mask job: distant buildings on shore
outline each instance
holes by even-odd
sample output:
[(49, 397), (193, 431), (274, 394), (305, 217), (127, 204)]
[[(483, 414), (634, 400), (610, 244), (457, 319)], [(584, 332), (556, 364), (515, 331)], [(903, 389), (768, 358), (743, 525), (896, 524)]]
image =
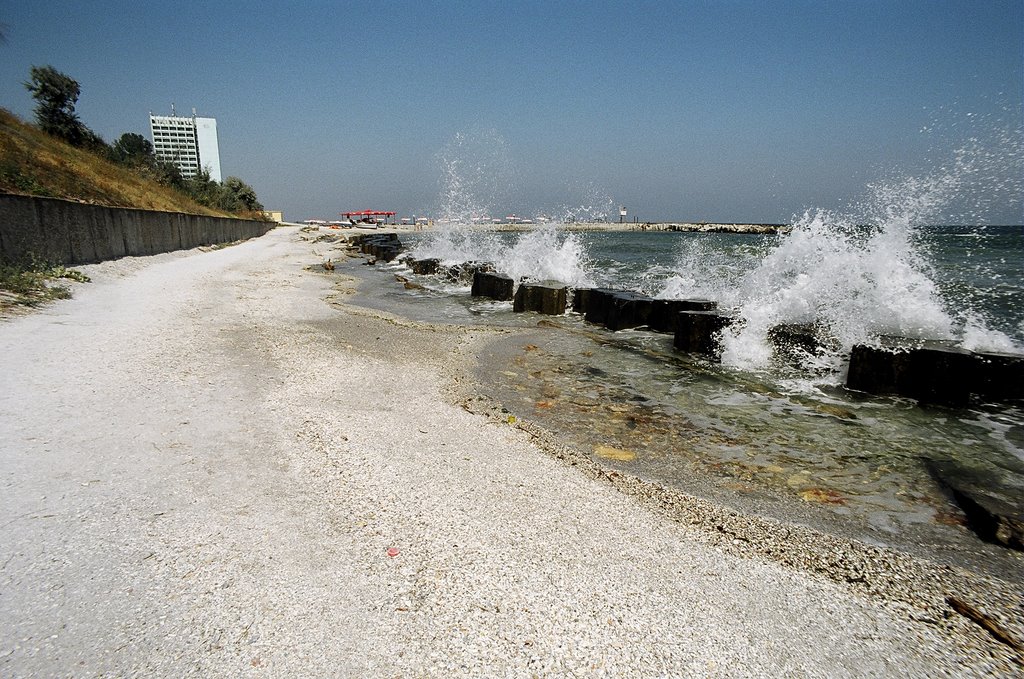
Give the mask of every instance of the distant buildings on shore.
[(172, 104), (172, 116), (149, 116), (152, 141), (156, 158), (161, 161), (172, 162), (178, 167), (183, 177), (192, 179), (202, 167), (207, 170), (214, 181), (222, 182), (216, 119), (196, 116), (194, 108), (192, 117), (176, 116)]

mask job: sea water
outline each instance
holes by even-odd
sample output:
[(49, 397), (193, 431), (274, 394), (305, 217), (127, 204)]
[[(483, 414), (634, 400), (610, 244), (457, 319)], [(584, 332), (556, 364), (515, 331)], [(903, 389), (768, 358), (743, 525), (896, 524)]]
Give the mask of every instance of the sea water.
[[(1002, 487), (1024, 494), (1024, 411), (1019, 403), (981, 404), (959, 409), (923, 406), (906, 399), (863, 395), (843, 388), (849, 347), (882, 334), (951, 339), (968, 348), (1024, 352), (1024, 227), (928, 226), (911, 230), (849, 224), (822, 213), (807, 214), (787, 233), (776, 235), (642, 231), (574, 232), (553, 224), (517, 234), (459, 227), (400, 236), (416, 258), (437, 257), (447, 264), (485, 260), (517, 279), (559, 280), (573, 287), (613, 287), (665, 298), (709, 298), (744, 318), (743, 330), (724, 334), (721, 363), (673, 351), (671, 336), (640, 329), (614, 332), (588, 324), (576, 313), (554, 318), (512, 313), (511, 303), (470, 297), (469, 284), (413, 274), (400, 262), (374, 268), (359, 302), (423, 321), (511, 326), (522, 332), (498, 337), (484, 348), (476, 374), (481, 389), (515, 416), (538, 423), (570, 444), (623, 471), (753, 512), (806, 523), (879, 544), (904, 548), (947, 562), (1013, 570), (1006, 554), (977, 540), (964, 525), (964, 519), (928, 472), (924, 459), (957, 462), (994, 477)], [(766, 337), (770, 326), (812, 321), (826, 327), (832, 341), (818, 354), (777, 357)], [(423, 287), (407, 287), (395, 281), (396, 274)]]
[[(981, 541), (966, 527), (964, 516), (928, 471), (929, 461), (956, 462), (1011, 497), (1024, 497), (1024, 403), (976, 403), (964, 408), (929, 407), (908, 399), (865, 395), (844, 388), (851, 347), (889, 335), (944, 340), (972, 350), (1024, 353), (1024, 227), (981, 225), (979, 217), (994, 206), (1020, 206), (1024, 195), (1024, 136), (1018, 127), (1001, 131), (991, 146), (978, 141), (984, 130), (956, 148), (937, 169), (909, 177), (899, 174), (866, 186), (863, 197), (839, 209), (808, 209), (794, 216), (787, 231), (774, 235), (646, 230), (580, 231), (552, 222), (518, 233), (482, 230), (479, 216), (491, 213), (515, 181), (505, 146), (488, 136), (458, 136), (440, 155), (443, 228), (400, 236), (415, 259), (439, 258), (445, 265), (485, 261), (517, 280), (557, 280), (572, 288), (603, 287), (632, 290), (663, 299), (708, 298), (742, 320), (721, 333), (721, 362), (674, 351), (671, 336), (641, 328), (616, 332), (586, 323), (578, 313), (555, 317), (512, 313), (512, 303), (471, 297), (469, 283), (413, 274), (402, 262), (351, 269), (368, 278), (356, 301), (431, 323), (496, 325), (519, 330), (497, 335), (482, 348), (474, 372), (480, 390), (517, 418), (533, 422), (610, 467), (736, 508), (1011, 577), (1024, 577), (1019, 555)], [(775, 351), (768, 331), (781, 324), (813, 324), (824, 341), (816, 351)], [(562, 209), (563, 221), (603, 221), (612, 211), (612, 199), (591, 187), (575, 193), (579, 207)]]

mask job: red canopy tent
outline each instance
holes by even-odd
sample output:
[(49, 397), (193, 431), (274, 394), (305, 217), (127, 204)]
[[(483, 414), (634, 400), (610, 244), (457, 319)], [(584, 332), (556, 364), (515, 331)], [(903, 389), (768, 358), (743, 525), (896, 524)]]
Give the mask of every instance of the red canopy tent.
[(344, 212), (340, 214), (344, 217), (356, 221), (376, 221), (376, 218), (383, 217), (386, 224), (388, 220), (395, 217), (396, 212), (392, 211), (365, 210), (361, 211)]

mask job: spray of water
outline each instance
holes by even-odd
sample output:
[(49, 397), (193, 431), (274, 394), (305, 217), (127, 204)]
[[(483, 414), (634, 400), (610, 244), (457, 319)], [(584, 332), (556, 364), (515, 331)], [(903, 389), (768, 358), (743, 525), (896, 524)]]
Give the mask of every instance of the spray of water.
[(493, 263), (497, 270), (507, 274), (517, 280), (556, 280), (573, 286), (582, 287), (593, 285), (590, 275), (590, 259), (583, 243), (577, 235), (565, 232), (551, 223), (531, 231), (513, 234), (500, 234), (492, 232), (453, 227), (439, 229), (431, 233), (414, 247), (412, 255), (417, 258), (438, 258), (447, 266), (472, 261)]
[(607, 192), (591, 183), (574, 183), (567, 188), (567, 195), (572, 197), (569, 202), (562, 204), (558, 211), (561, 221), (566, 223), (581, 222), (589, 222), (594, 223), (607, 221), (615, 208), (615, 202)]
[(491, 262), (500, 271), (516, 279), (555, 280), (574, 286), (593, 285), (588, 272), (590, 261), (582, 241), (575, 235), (563, 231), (556, 225), (568, 221), (606, 219), (612, 200), (591, 185), (576, 187), (581, 199), (580, 206), (556, 211), (556, 216), (536, 212), (531, 215), (540, 228), (519, 234), (500, 234), (475, 228), (489, 223), (492, 216), (499, 216), (513, 204), (516, 173), (504, 140), (496, 131), (457, 133), (437, 156), (440, 168), (439, 228), (426, 235), (413, 249), (413, 256), (419, 258), (438, 258), (447, 266), (469, 262)]
[[(762, 369), (770, 364), (774, 353), (768, 341), (769, 329), (782, 324), (813, 324), (828, 347), (824, 360), (837, 370), (854, 344), (875, 342), (880, 335), (959, 340), (966, 348), (1011, 351), (1021, 351), (1007, 335), (987, 327), (982, 317), (961, 302), (943, 296), (928, 258), (925, 240), (928, 226), (949, 219), (951, 205), (960, 216), (992, 207), (991, 193), (1019, 202), (1021, 180), (1006, 174), (1007, 158), (1019, 165), (1024, 154), (1011, 145), (994, 155), (973, 139), (953, 155), (951, 163), (928, 175), (885, 180), (869, 186), (867, 197), (847, 212), (809, 210), (794, 219), (792, 230), (758, 260), (704, 250), (693, 244), (678, 257), (675, 275), (668, 278), (659, 297), (706, 296), (736, 310), (741, 321), (723, 333), (723, 364), (746, 369)], [(980, 196), (982, 187), (993, 189)]]
[(437, 155), (440, 183), (440, 198), (437, 213), (442, 222), (452, 225), (469, 225), (490, 214), (495, 209), (510, 202), (517, 184), (515, 170), (504, 138), (494, 130), (457, 133)]
[(588, 272), (589, 267), (589, 257), (583, 244), (575, 234), (565, 232), (551, 225), (521, 234), (512, 245), (496, 255), (496, 260), (499, 270), (506, 272), (515, 279), (548, 280), (555, 280), (577, 287), (586, 287), (593, 284)]
[(743, 280), (755, 271), (768, 252), (765, 246), (751, 245), (727, 247), (722, 243), (710, 237), (684, 239), (670, 271), (664, 272), (653, 270), (649, 272), (649, 287), (654, 297), (666, 299), (687, 299), (691, 298), (714, 299), (725, 308), (737, 307), (742, 301), (739, 295)]
[(838, 356), (846, 354), (854, 344), (868, 341), (879, 335), (890, 334), (926, 338), (951, 338), (952, 326), (923, 259), (910, 244), (905, 213), (877, 227), (859, 225), (834, 213), (820, 210), (807, 212), (794, 223), (793, 230), (736, 288), (739, 315), (744, 321), (723, 335), (723, 362), (740, 368), (762, 368), (770, 362), (773, 353), (767, 339), (770, 328), (784, 324), (815, 324), (819, 334), (828, 337)]

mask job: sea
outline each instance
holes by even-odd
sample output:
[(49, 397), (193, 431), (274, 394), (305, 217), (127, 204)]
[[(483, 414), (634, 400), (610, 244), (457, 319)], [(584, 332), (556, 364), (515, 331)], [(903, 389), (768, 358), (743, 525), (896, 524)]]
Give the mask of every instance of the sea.
[[(1024, 226), (915, 226), (900, 217), (875, 225), (842, 221), (829, 212), (808, 212), (778, 235), (647, 230), (581, 231), (554, 222), (516, 233), (454, 225), (399, 236), (408, 252), (417, 259), (438, 258), (445, 264), (486, 261), (516, 279), (559, 280), (572, 288), (605, 287), (641, 292), (657, 298), (709, 298), (744, 319), (738, 330), (723, 333), (721, 361), (674, 351), (672, 336), (642, 328), (612, 332), (571, 312), (555, 317), (513, 312), (511, 304), (471, 296), (469, 283), (413, 273), (403, 261), (350, 269), (365, 279), (355, 303), (429, 323), (496, 326), (517, 331), (495, 334), (471, 368), (478, 390), (517, 419), (530, 421), (607, 466), (747, 512), (907, 552), (939, 562), (1016, 578), (1022, 573), (1019, 555), (981, 540), (967, 527), (964, 515), (929, 471), (929, 461), (955, 462), (1009, 498), (1024, 499), (1024, 402), (977, 403), (961, 408), (922, 405), (908, 398), (869, 395), (844, 388), (850, 347), (887, 335), (948, 340), (971, 350), (1024, 354)], [(817, 352), (779, 354), (768, 340), (768, 330), (779, 324), (810, 322), (826, 329), (830, 342)]]
[[(526, 421), (608, 467), (736, 510), (1015, 580), (1024, 579), (1023, 553), (981, 540), (933, 472), (936, 466), (952, 469), (1024, 513), (1024, 401), (978, 402), (959, 408), (922, 404), (908, 398), (864, 394), (845, 387), (851, 348), (890, 336), (938, 340), (973, 351), (1024, 354), (1024, 136), (1019, 126), (972, 118), (927, 128), (934, 152), (924, 167), (882, 171), (856, 197), (829, 207), (800, 208), (777, 234), (671, 231), (657, 226), (587, 231), (579, 222), (605, 222), (620, 211), (605, 191), (590, 184), (568, 187), (561, 207), (529, 213), (536, 223), (521, 232), (482, 228), (474, 219), (508, 203), (515, 176), (502, 139), (459, 134), (439, 154), (441, 188), (436, 212), (446, 224), (399, 235), (408, 254), (417, 259), (437, 258), (447, 265), (485, 261), (516, 280), (555, 280), (573, 289), (599, 287), (626, 290), (666, 299), (707, 299), (741, 320), (722, 332), (720, 361), (674, 350), (672, 336), (641, 328), (613, 332), (587, 322), (575, 311), (557, 317), (513, 312), (511, 304), (471, 296), (469, 283), (413, 273), (402, 259), (372, 267), (350, 264), (345, 271), (364, 280), (353, 302), (428, 323), (501, 328), (470, 359), (476, 390), (516, 421)], [(822, 342), (818, 349), (778, 351), (769, 339), (773, 327), (813, 323)], [(1008, 226), (992, 222), (992, 214), (1015, 215)]]

